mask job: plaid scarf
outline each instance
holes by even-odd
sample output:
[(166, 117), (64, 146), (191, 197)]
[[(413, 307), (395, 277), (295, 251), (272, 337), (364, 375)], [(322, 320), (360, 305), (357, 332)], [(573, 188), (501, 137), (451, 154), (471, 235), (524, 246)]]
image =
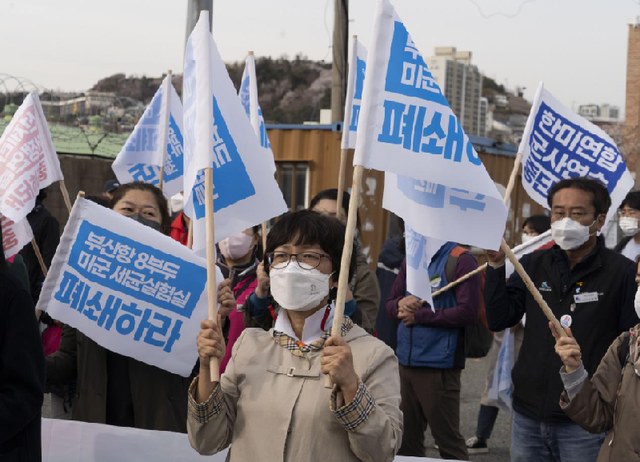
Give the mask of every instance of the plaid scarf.
[[(331, 329), (327, 329), (321, 338), (307, 345), (296, 339), (295, 339), (284, 333), (274, 330), (272, 334), (276, 343), (288, 350), (295, 356), (303, 357), (308, 353), (312, 351), (319, 351), (323, 349), (327, 340), (331, 335)], [(350, 331), (354, 324), (352, 320), (345, 316), (341, 327), (342, 336), (344, 336)]]

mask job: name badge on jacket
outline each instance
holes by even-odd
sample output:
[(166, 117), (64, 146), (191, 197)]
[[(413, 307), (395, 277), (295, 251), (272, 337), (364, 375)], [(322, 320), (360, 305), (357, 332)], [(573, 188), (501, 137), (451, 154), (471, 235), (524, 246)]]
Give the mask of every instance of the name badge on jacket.
[(582, 303), (597, 302), (598, 300), (598, 293), (596, 292), (588, 292), (590, 293), (586, 293), (576, 294), (574, 295), (574, 299), (576, 304)]

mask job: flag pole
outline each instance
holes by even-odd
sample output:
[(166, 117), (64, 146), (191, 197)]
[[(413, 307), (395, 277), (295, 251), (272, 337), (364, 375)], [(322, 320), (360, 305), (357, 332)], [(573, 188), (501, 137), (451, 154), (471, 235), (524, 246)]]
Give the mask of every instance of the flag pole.
[[(344, 190), (344, 186), (346, 174), (346, 167), (348, 152), (348, 148), (344, 148), (345, 131), (347, 134), (347, 142), (348, 138), (349, 124), (352, 116), (353, 104), (353, 90), (351, 94), (347, 94), (347, 98), (345, 102), (345, 108), (343, 124), (342, 128), (343, 132), (341, 147), (339, 169), (337, 194), (336, 215), (337, 219), (341, 219), (342, 211), (342, 205)], [(351, 52), (351, 66), (357, 65), (357, 35), (353, 35), (353, 40)], [(351, 80), (352, 76), (355, 80), (355, 72), (349, 69), (348, 79), (349, 77), (348, 88), (352, 90), (355, 83)]]
[[(261, 225), (262, 240), (263, 248), (263, 254), (266, 250), (267, 232), (267, 223), (265, 220)], [(251, 112), (252, 106), (250, 102), (250, 122), (255, 133), (259, 141), (261, 140), (261, 134), (260, 130), (261, 130), (260, 126), (254, 126), (254, 121)], [(254, 56), (254, 51), (250, 50), (247, 53), (248, 56)], [(250, 100), (251, 98), (251, 89), (250, 91)], [(257, 86), (257, 81), (256, 84)]]
[(46, 266), (42, 255), (38, 245), (35, 239), (36, 238), (32, 238), (31, 243), (43, 274), (46, 278), (48, 274), (48, 271)]
[(554, 328), (560, 337), (566, 337), (566, 333), (537, 288), (517, 258), (504, 239), (502, 239), (501, 248), (513, 265), (516, 271), (520, 276), (535, 300), (540, 306), (547, 319), (552, 323)]
[(191, 219), (190, 222), (187, 235), (187, 247), (190, 249), (192, 249), (193, 241), (193, 222)]
[(59, 181), (59, 185), (62, 196), (69, 214), (71, 214), (72, 205), (71, 204), (69, 194), (65, 184), (64, 179)]
[[(364, 167), (357, 164), (354, 168), (352, 184), (352, 191), (350, 199), (346, 230), (339, 277), (336, 303), (331, 332), (332, 336), (337, 337), (342, 335), (342, 326), (347, 292), (349, 279), (349, 271), (357, 222), (357, 218), (358, 206), (363, 175)], [(328, 375), (325, 378), (325, 388), (331, 388), (331, 381)]]
[[(518, 152), (514, 164), (503, 198), (505, 205), (509, 203), (516, 181), (522, 157), (522, 153)], [(461, 283), (482, 272), (487, 268), (487, 262), (471, 272), (452, 282), (432, 294), (433, 298), (455, 287)]]
[[(213, 321), (217, 326), (217, 287), (215, 265), (215, 239), (214, 216), (213, 174), (213, 168), (208, 166), (205, 170), (205, 191), (206, 245), (207, 276), (208, 294), (208, 309), (209, 319)], [(220, 378), (220, 364), (218, 358), (211, 357), (210, 364), (210, 378), (212, 382), (218, 382)], [(190, 229), (194, 226), (192, 222)]]
[(164, 97), (165, 105), (165, 112), (163, 115), (164, 138), (165, 139), (161, 140), (162, 144), (162, 149), (161, 151), (162, 155), (159, 178), (159, 188), (162, 192), (163, 187), (164, 173), (164, 166), (166, 158), (167, 152), (168, 135), (169, 131), (168, 126), (169, 126), (170, 114), (171, 109), (170, 102), (172, 74), (172, 70), (168, 70), (167, 75), (168, 83)]

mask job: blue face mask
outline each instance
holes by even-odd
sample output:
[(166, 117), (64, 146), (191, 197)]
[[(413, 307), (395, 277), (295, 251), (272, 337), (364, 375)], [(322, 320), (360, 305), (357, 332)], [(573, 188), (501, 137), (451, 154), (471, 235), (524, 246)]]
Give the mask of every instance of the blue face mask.
[(161, 228), (161, 224), (153, 220), (144, 217), (138, 213), (133, 214), (129, 216), (127, 216), (137, 222), (149, 227), (159, 232)]

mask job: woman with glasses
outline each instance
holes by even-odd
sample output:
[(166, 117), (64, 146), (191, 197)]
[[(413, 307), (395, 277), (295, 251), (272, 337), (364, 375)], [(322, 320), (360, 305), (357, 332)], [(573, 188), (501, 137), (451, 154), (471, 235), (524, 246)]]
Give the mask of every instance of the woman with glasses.
[(636, 257), (640, 254), (640, 230), (639, 226), (640, 212), (640, 192), (629, 192), (623, 201), (618, 211), (619, 217), (619, 225), (625, 237), (617, 244), (614, 250), (630, 259), (635, 261)]
[[(223, 337), (218, 324), (204, 320), (197, 340), (200, 359), (200, 373), (189, 389), (189, 412), (187, 425), (191, 444), (201, 454), (216, 454), (231, 445), (228, 461), (279, 460), (301, 462), (323, 460), (350, 461), (392, 461), (401, 441), (400, 388), (397, 361), (392, 350), (345, 317), (341, 329), (342, 336), (329, 337), (346, 226), (337, 219), (306, 210), (282, 217), (268, 234), (265, 269), (270, 277), (271, 293), (281, 307), (274, 328), (267, 332), (261, 329), (246, 329), (235, 344), (231, 358), (219, 382), (211, 382), (208, 366), (211, 357), (222, 358), (225, 350)], [(331, 378), (334, 388), (325, 388), (324, 374)], [(349, 272), (354, 272), (353, 260)]]

